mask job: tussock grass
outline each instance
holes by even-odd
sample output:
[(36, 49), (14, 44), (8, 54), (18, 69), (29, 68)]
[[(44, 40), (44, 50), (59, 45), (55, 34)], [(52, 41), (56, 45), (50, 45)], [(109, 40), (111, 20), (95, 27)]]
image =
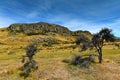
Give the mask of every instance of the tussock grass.
[[(79, 52), (78, 48), (74, 49), (70, 48), (71, 45), (75, 45), (73, 44), (58, 44), (60, 45), (55, 45), (51, 47), (45, 47), (39, 46), (39, 50), (40, 49), (34, 57), (34, 60), (36, 60), (38, 66), (38, 70), (34, 71), (31, 71), (31, 72), (28, 78), (27, 78), (24, 80), (120, 80), (120, 49), (115, 48), (115, 46), (109, 45), (105, 45), (103, 48), (103, 62), (104, 63), (100, 64), (98, 62), (96, 57), (96, 63), (92, 63), (90, 67), (88, 68), (83, 68), (79, 66), (74, 66), (69, 64), (69, 63), (71, 60), (72, 56), (80, 54), (83, 55), (94, 52), (94, 50), (92, 51), (88, 50), (83, 52)], [(0, 44), (0, 80), (23, 80), (25, 79), (18, 74), (22, 73), (21, 72), (20, 67), (22, 67), (23, 64), (21, 62), (21, 56), (25, 54), (25, 48), (28, 43), (27, 41), (34, 38), (44, 37), (47, 35), (41, 36), (43, 35), (26, 36), (22, 34), (12, 36), (7, 34), (9, 33), (5, 30), (6, 31), (0, 31), (0, 42), (4, 43), (5, 44)], [(57, 38), (58, 36), (58, 39), (63, 41), (67, 41), (68, 37), (64, 38), (62, 36), (56, 35), (55, 37)], [(8, 51), (12, 51), (16, 53), (14, 54), (8, 55)], [(15, 41), (10, 41), (14, 39), (12, 39), (16, 37)]]
[[(103, 52), (104, 60), (102, 64), (93, 64), (89, 67), (91, 68), (82, 68), (78, 66), (69, 65), (69, 63), (64, 63), (63, 60), (66, 59), (70, 60), (72, 56), (76, 54), (80, 54), (77, 49), (75, 51), (71, 52), (72, 49), (63, 49), (45, 50), (46, 49), (42, 50), (35, 55), (34, 58), (36, 61), (39, 67), (37, 71), (31, 72), (30, 76), (25, 80), (37, 80), (41, 79), (46, 80), (48, 79), (53, 80), (77, 80), (81, 79), (86, 80), (112, 80), (114, 78), (115, 80), (119, 80), (119, 75), (120, 71), (118, 70), (119, 68), (119, 63), (115, 63), (115, 61), (116, 62), (114, 58), (111, 58), (111, 57), (119, 55), (119, 54), (114, 51), (114, 50), (110, 51), (106, 49), (103, 50)], [(19, 53), (11, 55), (5, 54), (7, 53), (2, 53), (2, 55), (0, 55), (0, 62), (1, 60), (0, 70), (6, 75), (1, 75), (0, 79), (3, 80), (1, 79), (5, 80), (7, 75), (7, 78), (10, 80), (18, 79), (16, 80), (24, 80), (24, 78), (19, 76), (20, 71), (19, 68), (23, 65), (20, 63), (21, 59), (21, 55), (25, 53), (24, 50), (20, 50), (18, 48), (17, 52)], [(104, 59), (107, 59), (113, 61), (114, 63), (110, 62), (108, 62)], [(89, 51), (82, 52), (82, 54), (86, 54), (90, 51), (88, 50)], [(117, 50), (115, 51), (119, 52), (119, 50)], [(7, 73), (3, 71), (5, 71), (6, 69)], [(112, 75), (113, 71), (115, 73)], [(111, 54), (108, 53), (110, 52)], [(104, 73), (105, 75), (102, 74)], [(111, 75), (110, 77), (108, 76)]]

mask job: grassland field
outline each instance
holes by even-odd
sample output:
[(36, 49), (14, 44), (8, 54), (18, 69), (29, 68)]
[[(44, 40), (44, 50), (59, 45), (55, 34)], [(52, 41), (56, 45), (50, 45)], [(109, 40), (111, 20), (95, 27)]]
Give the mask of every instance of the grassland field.
[[(22, 55), (25, 55), (25, 48), (28, 43), (27, 40), (34, 38), (40, 37), (44, 37), (39, 35), (33, 36), (26, 36), (22, 34), (12, 36), (8, 35), (8, 33), (6, 30), (2, 31), (1, 29), (0, 34), (0, 75), (0, 80), (120, 80), (120, 49), (119, 49), (115, 46), (111, 44), (111, 45), (108, 44), (103, 47), (103, 61), (100, 65), (98, 62), (96, 57), (96, 63), (92, 63), (89, 68), (83, 68), (79, 66), (74, 66), (69, 63), (66, 63), (62, 61), (65, 60), (71, 61), (72, 57), (77, 54), (81, 54), (82, 55), (95, 52), (94, 51), (93, 49), (92, 51), (88, 50), (83, 52), (79, 52), (78, 46), (74, 51), (71, 47), (70, 49), (69, 46), (74, 45), (76, 44), (64, 44), (54, 45), (51, 47), (45, 47), (39, 46), (39, 49), (33, 59), (37, 61), (38, 69), (39, 70), (32, 71), (29, 76), (25, 79), (19, 75), (21, 72), (20, 67), (22, 67), (21, 58)], [(66, 40), (66, 39), (60, 36), (57, 36), (61, 39)], [(12, 54), (7, 54), (11, 51), (11, 52), (15, 52)]]

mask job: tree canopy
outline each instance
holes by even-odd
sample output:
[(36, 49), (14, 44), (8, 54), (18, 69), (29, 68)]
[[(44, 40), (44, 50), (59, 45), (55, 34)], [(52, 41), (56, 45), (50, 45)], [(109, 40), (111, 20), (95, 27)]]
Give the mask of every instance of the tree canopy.
[(103, 62), (102, 61), (102, 48), (105, 40), (106, 41), (108, 42), (109, 40), (110, 42), (113, 41), (111, 42), (115, 41), (115, 37), (112, 33), (111, 34), (112, 30), (107, 28), (102, 28), (104, 29), (101, 29), (98, 33), (94, 34), (91, 40), (90, 40), (84, 36), (82, 36), (79, 38), (77, 38), (76, 43), (77, 44), (82, 44), (82, 45), (81, 49), (82, 47), (81, 51), (87, 50), (88, 48), (92, 49), (94, 46), (97, 51), (99, 55), (98, 60), (99, 58), (99, 63)]

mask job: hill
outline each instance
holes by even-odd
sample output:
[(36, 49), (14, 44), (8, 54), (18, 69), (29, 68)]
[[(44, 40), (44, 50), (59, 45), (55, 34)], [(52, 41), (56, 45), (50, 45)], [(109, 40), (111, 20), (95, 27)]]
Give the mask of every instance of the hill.
[(57, 33), (63, 36), (80, 36), (82, 34), (86, 35), (91, 36), (91, 33), (88, 31), (80, 31), (82, 30), (76, 31), (72, 31), (65, 27), (60, 25), (47, 23), (45, 22), (37, 22), (39, 23), (35, 23), (25, 24), (27, 23), (21, 24), (13, 24), (8, 27), (8, 29), (10, 32), (19, 33), (21, 32), (27, 35), (32, 35), (43, 34), (52, 33), (50, 32), (54, 33)]
[[(92, 53), (95, 51), (93, 50), (88, 50), (83, 52), (79, 52), (79, 46), (75, 46), (74, 42), (75, 38), (81, 35), (87, 36), (87, 37), (91, 38), (92, 34), (90, 32), (86, 31), (79, 30), (77, 31), (71, 31), (63, 26), (52, 24), (40, 22), (41, 23), (21, 24), (13, 24), (11, 25), (7, 28), (1, 28), (0, 31), (0, 80), (81, 80), (119, 80), (120, 78), (120, 54), (120, 49), (113, 44), (115, 43), (106, 43), (103, 48), (103, 56), (104, 56), (102, 64), (98, 64), (97, 57), (95, 59), (95, 63), (90, 64), (90, 68), (83, 68), (79, 66), (74, 66), (70, 64), (70, 63), (72, 59), (70, 58), (74, 55), (83, 55), (87, 54)], [(26, 54), (26, 47), (29, 43), (30, 42), (34, 42), (38, 43), (38, 50), (36, 54), (33, 58), (37, 62), (38, 68), (37, 70), (32, 70), (27, 78), (23, 79), (25, 78), (19, 75), (22, 73), (21, 68), (23, 65), (23, 63), (21, 63), (21, 57)], [(55, 31), (56, 27), (59, 31)], [(41, 34), (40, 31), (44, 31)], [(75, 47), (77, 48), (73, 49), (74, 45)], [(41, 28), (39, 29), (36, 28)]]

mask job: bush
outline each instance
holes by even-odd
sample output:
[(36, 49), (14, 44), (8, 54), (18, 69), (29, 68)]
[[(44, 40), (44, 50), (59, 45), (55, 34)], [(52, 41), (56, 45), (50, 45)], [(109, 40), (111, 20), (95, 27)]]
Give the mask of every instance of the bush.
[[(22, 56), (22, 63), (24, 63), (22, 67), (22, 73), (20, 73), (20, 76), (23, 76), (25, 78), (29, 76), (29, 73), (31, 72), (31, 70), (35, 70), (38, 69), (38, 67), (37, 64), (35, 60), (33, 60), (33, 57), (37, 51), (37, 46), (35, 44), (30, 44), (26, 47), (26, 55)], [(25, 62), (25, 57), (29, 58), (29, 60)], [(25, 62), (25, 63), (24, 62)]]
[(75, 55), (72, 59), (71, 64), (76, 65), (80, 65), (82, 67), (89, 67), (90, 63), (95, 62), (94, 60), (94, 56), (98, 56), (95, 54), (90, 54), (88, 55), (82, 55), (84, 56), (80, 55)]
[(81, 64), (82, 60), (82, 56), (80, 55), (75, 55), (72, 59), (71, 63), (74, 65), (76, 65)]

